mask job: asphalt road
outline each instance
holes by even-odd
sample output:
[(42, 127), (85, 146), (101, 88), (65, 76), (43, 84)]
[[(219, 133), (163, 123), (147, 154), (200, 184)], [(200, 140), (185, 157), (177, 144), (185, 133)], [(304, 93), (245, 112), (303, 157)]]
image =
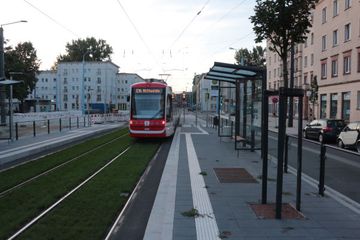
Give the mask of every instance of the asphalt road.
[[(357, 202), (360, 203), (360, 190), (359, 186), (360, 180), (360, 154), (354, 151), (344, 150), (331, 145), (326, 145), (325, 176), (325, 185), (330, 187)], [(317, 181), (319, 180), (320, 166), (320, 143), (305, 139), (303, 141), (303, 172)], [(296, 169), (297, 161), (297, 138), (290, 136), (289, 141), (288, 157), (289, 165)], [(269, 132), (269, 154), (276, 157), (277, 155), (277, 133)]]

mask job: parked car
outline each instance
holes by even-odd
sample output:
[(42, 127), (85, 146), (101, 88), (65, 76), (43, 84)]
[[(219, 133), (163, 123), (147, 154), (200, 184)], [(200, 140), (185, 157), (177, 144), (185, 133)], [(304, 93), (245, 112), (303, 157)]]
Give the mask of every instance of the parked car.
[(317, 119), (319, 120), (314, 120), (305, 126), (303, 130), (303, 137), (305, 138), (309, 138), (317, 140), (323, 143), (333, 141), (335, 142), (342, 129), (344, 128), (346, 124), (345, 124), (344, 120), (338, 119)]
[(358, 122), (352, 122), (350, 123), (342, 130), (337, 139), (337, 145), (342, 148), (346, 147), (351, 148), (355, 148), (359, 153), (360, 151), (360, 121), (356, 121)]

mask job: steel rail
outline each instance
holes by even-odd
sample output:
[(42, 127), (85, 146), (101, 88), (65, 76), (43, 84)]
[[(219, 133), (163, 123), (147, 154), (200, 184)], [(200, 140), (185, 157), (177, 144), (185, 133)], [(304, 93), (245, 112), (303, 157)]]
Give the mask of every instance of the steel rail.
[(162, 147), (162, 145), (161, 145), (155, 154), (151, 161), (148, 165), (146, 169), (140, 178), (134, 189), (129, 197), (121, 211), (110, 229), (104, 240), (109, 240), (117, 225), (120, 224), (121, 224), (124, 214), (127, 209), (132, 201), (133, 201), (137, 194), (137, 193), (141, 187), (141, 186), (149, 172), (152, 166), (152, 162), (156, 159)]
[(128, 151), (131, 147), (132, 146), (129, 146), (123, 151), (98, 170), (85, 180), (65, 195), (48, 208), (45, 210), (32, 220), (10, 237), (7, 239), (10, 240), (14, 239), (18, 236), (44, 216), (52, 210), (67, 198), (72, 194), (79, 189), (103, 170), (113, 162), (116, 160)]
[(0, 193), (0, 198), (4, 197), (7, 194), (13, 191), (34, 180), (38, 179), (38, 178), (47, 174), (65, 165), (91, 153), (119, 139), (123, 137), (129, 135), (126, 133), (114, 139), (113, 139), (110, 141), (102, 144), (96, 147), (95, 148), (83, 153), (76, 157), (62, 163), (41, 173), (22, 182), (12, 187), (1, 192)]

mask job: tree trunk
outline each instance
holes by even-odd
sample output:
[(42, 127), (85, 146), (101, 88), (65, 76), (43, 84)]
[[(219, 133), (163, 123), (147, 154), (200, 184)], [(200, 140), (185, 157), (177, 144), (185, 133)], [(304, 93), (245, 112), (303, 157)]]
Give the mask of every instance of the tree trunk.
[[(290, 65), (291, 63), (290, 70), (290, 83), (289, 88), (294, 88), (294, 71), (295, 73), (294, 58), (295, 53), (294, 50), (294, 45), (292, 42), (291, 46), (291, 50)], [(289, 97), (289, 112), (288, 123), (288, 127), (293, 127), (293, 120), (294, 108), (293, 103), (294, 105), (293, 97)]]

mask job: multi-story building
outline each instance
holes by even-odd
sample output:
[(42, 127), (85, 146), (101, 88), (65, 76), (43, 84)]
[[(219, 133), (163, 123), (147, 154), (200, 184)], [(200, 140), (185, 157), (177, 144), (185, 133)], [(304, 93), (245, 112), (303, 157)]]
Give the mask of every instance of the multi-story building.
[(214, 112), (217, 111), (218, 93), (218, 81), (212, 81), (204, 79), (205, 75), (206, 74), (195, 75), (193, 84), (193, 89), (196, 93), (196, 101), (193, 101), (198, 104), (199, 110), (204, 111), (210, 111)]
[(130, 108), (128, 98), (130, 91), (130, 86), (135, 83), (144, 81), (145, 80), (138, 75), (139, 74), (131, 73), (118, 73), (117, 76), (117, 80), (118, 88), (117, 86), (118, 98), (118, 109), (121, 110), (129, 110)]
[[(304, 112), (305, 117), (309, 116), (313, 111), (316, 118), (340, 118), (350, 121), (360, 120), (360, 20), (358, 12), (360, 11), (360, 2), (348, 0), (320, 0), (313, 11), (311, 17), (312, 25), (306, 43), (296, 45), (295, 60), (295, 76), (294, 81), (296, 86), (309, 90), (310, 83), (316, 78), (319, 87), (318, 94), (318, 100), (314, 110), (311, 105), (308, 101), (308, 97), (305, 97)], [(273, 53), (267, 53), (268, 85), (268, 89), (277, 89), (282, 83), (282, 74), (281, 61), (277, 54)]]
[[(112, 110), (125, 110), (129, 109), (127, 98), (129, 94), (129, 86), (133, 83), (144, 80), (136, 74), (118, 73), (119, 67), (111, 62), (63, 62), (59, 63), (57, 71), (42, 71), (37, 75), (38, 80), (33, 93), (29, 95), (28, 99), (34, 99), (43, 101), (47, 100), (48, 104), (43, 105), (38, 111), (47, 111), (51, 110), (64, 111), (76, 110), (84, 112), (88, 110), (92, 112), (109, 112)], [(84, 79), (83, 83), (80, 79)], [(52, 107), (44, 107), (48, 105)]]

